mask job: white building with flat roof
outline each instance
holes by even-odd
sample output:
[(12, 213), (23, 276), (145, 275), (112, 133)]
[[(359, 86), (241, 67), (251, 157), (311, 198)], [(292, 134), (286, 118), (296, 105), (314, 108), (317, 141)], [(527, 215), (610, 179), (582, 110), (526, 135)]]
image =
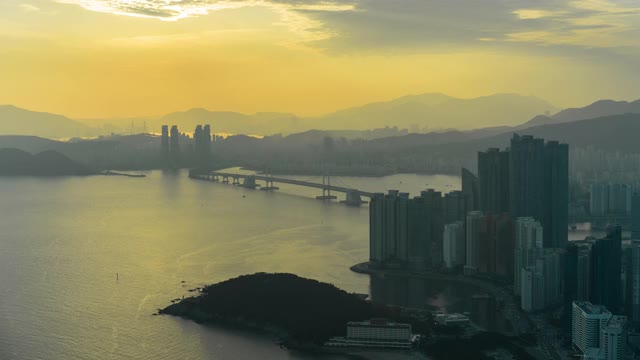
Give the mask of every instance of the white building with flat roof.
[(572, 304), (573, 313), (572, 314), (572, 346), (584, 354), (590, 348), (600, 348), (600, 336), (601, 328), (608, 322), (612, 315), (603, 305), (594, 305), (589, 302), (575, 301)]
[(384, 319), (372, 319), (368, 321), (358, 322), (349, 322), (347, 325), (347, 337), (335, 337), (329, 340), (325, 345), (329, 346), (344, 347), (360, 347), (408, 349), (412, 347), (413, 341), (412, 329), (410, 324), (395, 323)]

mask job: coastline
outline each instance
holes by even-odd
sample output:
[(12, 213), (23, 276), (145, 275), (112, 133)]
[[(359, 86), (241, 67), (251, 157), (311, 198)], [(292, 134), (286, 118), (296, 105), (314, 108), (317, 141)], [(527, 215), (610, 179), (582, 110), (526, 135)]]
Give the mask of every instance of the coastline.
[(527, 317), (520, 310), (509, 288), (497, 284), (485, 279), (477, 277), (466, 276), (459, 274), (449, 274), (425, 270), (390, 269), (371, 266), (370, 262), (363, 262), (351, 266), (350, 270), (356, 273), (373, 276), (390, 277), (403, 277), (451, 282), (466, 286), (478, 287), (497, 298), (502, 300), (503, 304), (504, 317), (511, 324), (512, 332), (505, 335), (514, 335), (519, 326), (519, 322), (522, 317)]

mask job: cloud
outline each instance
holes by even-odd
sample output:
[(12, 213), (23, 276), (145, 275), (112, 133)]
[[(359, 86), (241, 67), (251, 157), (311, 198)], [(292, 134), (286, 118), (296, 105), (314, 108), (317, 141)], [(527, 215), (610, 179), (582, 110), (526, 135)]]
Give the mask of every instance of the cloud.
[(171, 21), (206, 15), (220, 10), (259, 6), (268, 7), (280, 14), (281, 22), (273, 25), (285, 25), (294, 33), (300, 35), (298, 39), (310, 46), (337, 52), (372, 51), (389, 48), (414, 51), (480, 46), (513, 46), (519, 44), (534, 47), (565, 46), (614, 49), (640, 47), (640, 6), (636, 0), (395, 0), (134, 0), (52, 0), (59, 3), (76, 4), (88, 10)]
[(31, 4), (24, 3), (17, 5), (25, 12), (37, 12), (41, 10), (37, 7)]
[(88, 10), (130, 16), (153, 18), (168, 21), (174, 21), (190, 17), (205, 15), (213, 11), (251, 6), (267, 6), (293, 10), (341, 11), (348, 10), (353, 7), (344, 1), (312, 0), (194, 0), (53, 0), (60, 3), (79, 5)]

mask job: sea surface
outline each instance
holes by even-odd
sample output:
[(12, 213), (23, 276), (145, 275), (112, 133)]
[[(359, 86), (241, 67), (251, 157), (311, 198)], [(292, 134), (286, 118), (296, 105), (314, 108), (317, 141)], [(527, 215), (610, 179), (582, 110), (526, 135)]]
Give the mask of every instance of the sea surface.
[[(370, 277), (350, 272), (349, 266), (368, 259), (368, 209), (348, 207), (337, 203), (315, 200), (318, 189), (282, 185), (281, 190), (274, 193), (188, 179), (186, 172), (167, 172), (155, 171), (142, 178), (107, 176), (57, 178), (0, 178), (0, 360), (144, 359), (305, 359), (304, 355), (281, 350), (270, 338), (242, 331), (203, 326), (173, 317), (151, 315), (159, 308), (167, 306), (174, 299), (191, 295), (189, 289), (255, 272), (289, 272), (331, 283), (350, 292), (370, 293)], [(397, 189), (415, 194), (429, 186), (446, 192), (460, 187), (460, 178), (447, 176), (396, 175), (382, 178), (333, 178), (332, 183), (370, 191)], [(297, 177), (322, 182), (321, 178)]]
[[(315, 200), (320, 190), (286, 185), (274, 193), (188, 179), (186, 171), (168, 172), (146, 172), (147, 178), (107, 176), (57, 178), (0, 178), (0, 360), (135, 359), (307, 359), (305, 355), (280, 349), (271, 338), (243, 331), (204, 326), (174, 317), (151, 315), (159, 308), (167, 306), (174, 299), (192, 295), (189, 289), (256, 272), (287, 272), (332, 283), (349, 292), (381, 294), (378, 300), (401, 304), (406, 303), (452, 311), (469, 311), (469, 299), (474, 291), (445, 284), (422, 283), (416, 286), (390, 279), (374, 279), (349, 271), (350, 265), (368, 260), (368, 207), (349, 207), (333, 202)], [(396, 175), (380, 178), (341, 177), (332, 179), (333, 184), (369, 191), (401, 190), (415, 194), (428, 187), (445, 192), (460, 188), (460, 178), (449, 176)], [(322, 178), (301, 176), (294, 178), (322, 182)]]

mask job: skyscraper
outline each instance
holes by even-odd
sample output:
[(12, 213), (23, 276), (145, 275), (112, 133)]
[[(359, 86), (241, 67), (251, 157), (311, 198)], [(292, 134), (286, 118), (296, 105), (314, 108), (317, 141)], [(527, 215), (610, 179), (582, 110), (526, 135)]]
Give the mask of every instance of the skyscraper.
[(550, 141), (546, 143), (544, 150), (544, 164), (543, 213), (542, 222), (544, 229), (544, 246), (550, 248), (564, 248), (568, 241), (568, 229), (569, 177), (568, 169), (569, 167), (569, 149), (567, 144), (561, 144), (556, 141)]
[(462, 192), (467, 199), (467, 211), (473, 211), (478, 210), (479, 203), (478, 194), (478, 179), (472, 172), (465, 168), (462, 168), (462, 176), (461, 174), (462, 182)]
[(512, 138), (509, 159), (508, 193), (509, 203), (509, 211), (513, 218), (522, 217), (532, 217), (541, 222), (544, 228), (544, 247), (559, 248), (566, 244), (568, 235), (568, 146), (551, 140), (545, 144), (543, 139), (539, 139), (529, 135), (522, 136), (515, 134)]
[(485, 225), (483, 212), (479, 211), (468, 212), (466, 224), (467, 228), (466, 235), (466, 252), (465, 273), (474, 273), (478, 271), (478, 261), (480, 254), (480, 238), (483, 226)]
[(590, 299), (592, 303), (602, 304), (612, 311), (619, 311), (622, 305), (621, 272), (621, 249), (622, 235), (620, 226), (610, 226), (607, 230), (607, 236), (596, 241), (593, 245), (591, 251), (591, 278)]
[(511, 214), (514, 218), (528, 216), (542, 222), (544, 213), (544, 179), (545, 167), (544, 140), (535, 138), (529, 135), (522, 136), (514, 134), (511, 140), (510, 154), (509, 159), (509, 183), (508, 188), (510, 205), (509, 210)]
[(464, 265), (465, 261), (465, 249), (466, 247), (464, 235), (464, 224), (461, 220), (454, 223), (444, 225), (443, 248), (443, 254), (445, 266), (448, 268), (453, 268), (457, 266)]
[(509, 151), (501, 151), (495, 148), (492, 148), (486, 151), (478, 153), (478, 196), (479, 200), (478, 209), (483, 212), (500, 213), (509, 211)]
[(384, 259), (384, 243), (385, 235), (384, 231), (385, 213), (385, 197), (383, 193), (375, 193), (371, 199), (369, 205), (370, 210), (369, 213), (370, 219), (369, 223), (370, 229), (370, 262), (376, 265), (381, 265)]
[(537, 251), (543, 247), (543, 228), (540, 223), (531, 217), (519, 217), (515, 223), (515, 239), (514, 262), (514, 293), (520, 296), (521, 286), (521, 281), (522, 277), (521, 270), (535, 265), (535, 260), (537, 256)]

